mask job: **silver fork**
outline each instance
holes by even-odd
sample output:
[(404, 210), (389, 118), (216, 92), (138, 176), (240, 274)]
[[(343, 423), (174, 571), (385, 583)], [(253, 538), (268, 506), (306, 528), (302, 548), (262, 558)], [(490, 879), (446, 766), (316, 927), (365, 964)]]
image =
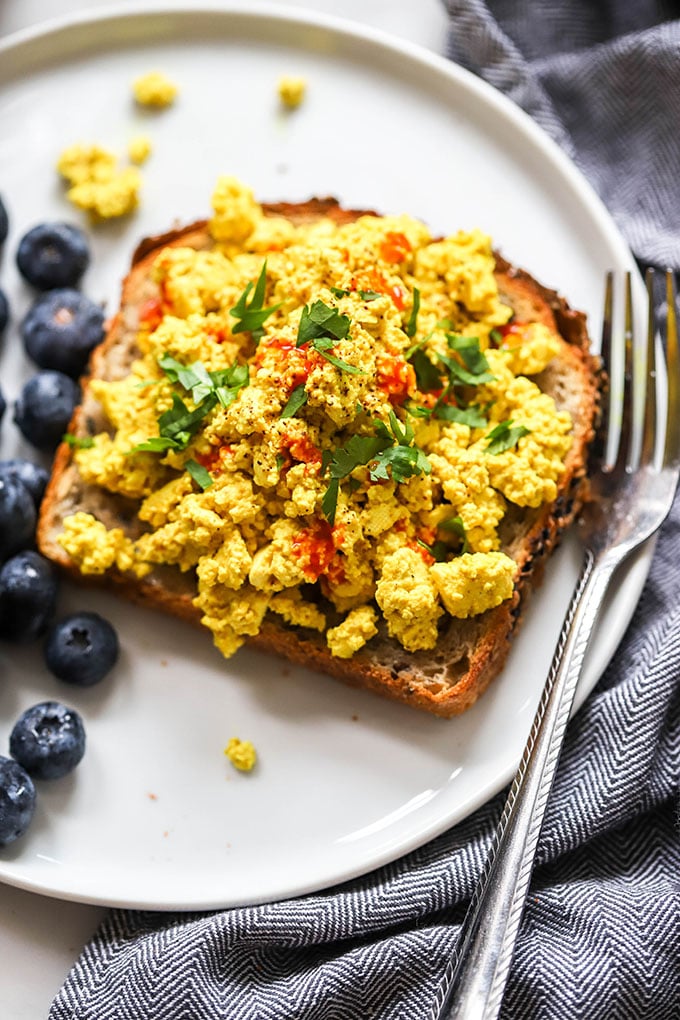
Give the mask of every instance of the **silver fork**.
[(646, 342), (637, 343), (634, 336), (630, 273), (626, 274), (623, 330), (612, 333), (613, 273), (607, 276), (601, 353), (606, 370), (623, 365), (623, 384), (614, 377), (604, 399), (602, 422), (594, 445), (591, 478), (592, 500), (586, 505), (578, 523), (584, 551), (582, 570), (565, 621), (523, 756), (495, 834), (492, 846), (463, 924), (462, 934), (444, 981), (436, 1015), (441, 1020), (494, 1020), (500, 1010), (525, 902), (542, 822), (590, 636), (616, 568), (657, 530), (670, 511), (680, 472), (680, 367), (674, 274), (666, 272), (667, 323), (666, 408), (657, 406), (657, 361), (664, 358), (655, 326), (652, 270), (646, 276), (649, 310)]

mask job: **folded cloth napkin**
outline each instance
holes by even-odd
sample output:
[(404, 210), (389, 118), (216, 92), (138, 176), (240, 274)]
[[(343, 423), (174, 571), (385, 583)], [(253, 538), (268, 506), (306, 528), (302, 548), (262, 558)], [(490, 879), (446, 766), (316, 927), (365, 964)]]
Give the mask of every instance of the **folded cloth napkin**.
[[(678, 828), (678, 781), (680, 766), (680, 500), (662, 531), (648, 582), (624, 641), (598, 686), (571, 723), (539, 845), (536, 868), (502, 1014), (505, 1019), (669, 1020), (680, 1015), (680, 844)], [(369, 875), (317, 895), (269, 905), (192, 915), (113, 910), (83, 953), (51, 1007), (50, 1020), (284, 1020), (436, 1020), (444, 970), (504, 801), (501, 794), (459, 825), (417, 851)], [(450, 55), (514, 98), (568, 151), (602, 196), (642, 263), (680, 267), (680, 30), (679, 6), (642, 0), (450, 0)]]

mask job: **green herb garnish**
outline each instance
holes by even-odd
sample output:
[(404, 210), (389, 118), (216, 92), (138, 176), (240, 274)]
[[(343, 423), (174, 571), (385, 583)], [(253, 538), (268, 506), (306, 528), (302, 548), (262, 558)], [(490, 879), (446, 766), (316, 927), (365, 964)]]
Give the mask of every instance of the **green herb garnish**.
[(437, 527), (452, 532), (462, 541), (461, 555), (469, 552), (469, 545), (465, 527), (461, 517), (458, 515), (441, 522)]
[(422, 349), (418, 348), (413, 353), (409, 359), (414, 369), (419, 390), (422, 392), (428, 392), (442, 389), (443, 385), (442, 378), (437, 368)]
[(405, 332), (410, 338), (414, 337), (417, 330), (417, 319), (420, 307), (420, 292), (418, 288), (414, 286), (413, 295), (413, 301), (411, 313), (408, 321), (405, 327)]
[(280, 415), (280, 419), (290, 418), (295, 416), (298, 410), (307, 402), (308, 396), (303, 383), (294, 388), (289, 398)]
[(157, 362), (169, 380), (183, 388), (191, 397), (196, 406), (191, 410), (175, 392), (172, 396), (172, 407), (158, 417), (159, 434), (136, 446), (128, 452), (164, 452), (170, 449), (183, 450), (198, 430), (203, 419), (219, 402), (225, 409), (233, 403), (241, 389), (248, 384), (249, 378), (248, 366), (235, 363), (230, 368), (209, 372), (199, 360), (188, 366), (184, 365), (168, 354), (163, 354)]
[(225, 409), (233, 403), (241, 389), (249, 383), (249, 370), (247, 364), (241, 365), (236, 362), (229, 368), (212, 371), (208, 371), (202, 363), (198, 360), (187, 367), (168, 354), (163, 354), (158, 360), (159, 365), (171, 382), (177, 383), (190, 393), (195, 404), (200, 404), (209, 394), (213, 394)]
[(436, 357), (441, 364), (443, 364), (449, 376), (449, 385), (463, 384), (475, 386), (496, 380), (494, 375), (488, 371), (474, 372), (465, 367), (457, 360), (446, 355), (437, 353)]
[(350, 318), (327, 305), (320, 299), (312, 304), (304, 307), (301, 315), (296, 346), (300, 347), (308, 343), (327, 360), (337, 368), (350, 374), (363, 375), (364, 371), (329, 353), (336, 342), (348, 336), (351, 323)]
[(375, 480), (388, 478), (388, 468), (393, 479), (399, 483), (403, 482), (409, 477), (423, 473), (427, 474), (431, 473), (431, 465), (423, 451), (412, 443), (415, 436), (412, 426), (407, 422), (402, 425), (391, 409), (389, 415), (389, 427), (382, 421), (375, 421), (377, 433), (391, 445), (386, 445), (376, 456), (376, 466), (370, 469), (370, 477)]
[(298, 330), (297, 347), (319, 338), (329, 338), (335, 341), (348, 337), (351, 321), (349, 316), (340, 313), (334, 308), (327, 305), (320, 299), (311, 304), (304, 307), (302, 313)]
[[(378, 292), (374, 291), (368, 291), (360, 289), (356, 292), (362, 300), (370, 302), (384, 296)], [(333, 295), (339, 298), (349, 296), (352, 292), (351, 290), (334, 287), (329, 287), (330, 290)]]
[(130, 452), (161, 452), (171, 449), (180, 450), (185, 448), (199, 428), (202, 420), (217, 403), (217, 397), (214, 392), (209, 394), (193, 410), (188, 407), (176, 393), (172, 395), (172, 407), (163, 413), (158, 419), (159, 435), (135, 446)]
[(94, 446), (94, 438), (91, 436), (84, 436), (80, 437), (68, 432), (62, 435), (62, 441), (66, 443), (73, 448), (80, 449), (86, 449)]
[(432, 409), (431, 416), (437, 419), (465, 425), (471, 428), (483, 428), (487, 426), (488, 421), (479, 405), (459, 406), (439, 400)]
[(358, 467), (373, 463), (369, 470), (370, 478), (375, 481), (391, 477), (399, 484), (414, 475), (431, 472), (431, 466), (423, 451), (413, 444), (414, 431), (408, 423), (401, 425), (394, 412), (389, 411), (389, 425), (379, 420), (375, 421), (376, 434), (372, 436), (352, 436), (344, 448), (339, 448), (332, 452), (324, 451), (322, 463), (322, 474), (327, 472), (331, 478), (322, 502), (322, 509), (330, 524), (334, 524), (340, 481), (348, 476)]
[(419, 538), (415, 541), (432, 556), (436, 562), (442, 562), (446, 560), (450, 550), (446, 543), (442, 541), (436, 541), (430, 545)]
[[(463, 555), (469, 551), (469, 547), (465, 527), (460, 516), (456, 516), (440, 523), (437, 527), (443, 530), (452, 532), (461, 540), (461, 548), (456, 555)], [(453, 551), (450, 545), (442, 540), (437, 540), (430, 545), (420, 539), (416, 539), (419, 545), (426, 549), (435, 560), (437, 562), (444, 562)]]
[(265, 259), (256, 284), (249, 282), (236, 304), (228, 313), (237, 320), (237, 324), (232, 328), (232, 333), (250, 332), (256, 343), (264, 333), (263, 325), (267, 318), (281, 306), (281, 302), (263, 308), (266, 286), (266, 271), (267, 263)]
[(476, 377), (485, 376), (484, 381), (491, 381), (493, 376), (487, 377), (490, 371), (490, 367), (484, 353), (480, 350), (479, 339), (475, 337), (470, 337), (451, 334), (447, 334), (447, 343), (450, 349), (458, 353), (468, 371)]
[(190, 459), (185, 462), (185, 468), (199, 487), (204, 491), (213, 484), (213, 479), (207, 469), (193, 459)]
[(515, 446), (519, 439), (530, 433), (531, 430), (522, 425), (512, 427), (512, 420), (507, 420), (500, 423), (485, 437), (488, 442), (485, 452), (489, 454), (499, 454), (508, 450)]

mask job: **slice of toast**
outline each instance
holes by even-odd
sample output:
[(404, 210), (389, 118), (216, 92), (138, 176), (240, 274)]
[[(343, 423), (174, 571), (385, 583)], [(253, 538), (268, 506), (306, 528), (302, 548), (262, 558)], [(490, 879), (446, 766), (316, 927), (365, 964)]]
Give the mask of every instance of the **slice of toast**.
[[(378, 634), (349, 660), (331, 656), (323, 634), (287, 625), (279, 617), (267, 616), (258, 636), (249, 639), (249, 644), (374, 692), (448, 718), (470, 707), (502, 668), (531, 590), (540, 582), (543, 563), (578, 510), (585, 493), (587, 448), (591, 439), (597, 407), (598, 371), (596, 360), (591, 357), (584, 315), (569, 308), (564, 299), (497, 255), (496, 274), (501, 300), (512, 307), (518, 320), (539, 321), (556, 330), (564, 342), (560, 353), (534, 381), (555, 400), (558, 410), (568, 410), (573, 420), (572, 441), (555, 501), (532, 510), (512, 506), (500, 526), (501, 547), (519, 566), (513, 595), (497, 607), (465, 620), (445, 615), (435, 650), (408, 652), (381, 627)], [(111, 570), (102, 577), (83, 576), (58, 541), (64, 519), (77, 511), (89, 512), (109, 528), (121, 528), (133, 539), (142, 531), (135, 502), (84, 482), (75, 463), (72, 445), (60, 444), (37, 528), (40, 551), (79, 581), (97, 581), (116, 586), (125, 597), (199, 624), (201, 614), (192, 601), (196, 593), (195, 575), (162, 565), (141, 580)], [(137, 343), (140, 309), (159, 295), (150, 270), (160, 250), (170, 245), (209, 249), (213, 243), (205, 221), (142, 242), (135, 253), (131, 270), (123, 284), (121, 305), (110, 324), (106, 338), (90, 357), (89, 376), (82, 381), (83, 396), (69, 429), (79, 439), (111, 428), (89, 388), (88, 378), (111, 380), (125, 377), (139, 352)], [(313, 200), (303, 204), (272, 204), (263, 207), (266, 215), (285, 216), (297, 224), (327, 217), (339, 224), (349, 222), (366, 213), (341, 208), (335, 199)]]

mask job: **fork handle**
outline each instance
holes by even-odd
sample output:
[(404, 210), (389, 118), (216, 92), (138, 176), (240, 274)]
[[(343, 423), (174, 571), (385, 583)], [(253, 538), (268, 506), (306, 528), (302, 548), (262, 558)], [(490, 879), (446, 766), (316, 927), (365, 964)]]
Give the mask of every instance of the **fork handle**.
[(586, 650), (613, 571), (613, 566), (600, 560), (597, 564), (591, 552), (586, 551), (585, 561), (564, 622), (549, 673), (517, 774), (512, 785), (485, 864), (468, 909), (457, 946), (447, 971), (448, 987), (443, 995), (437, 1016), (441, 1020), (494, 1020), (499, 1014), (521, 920), (543, 819)]

